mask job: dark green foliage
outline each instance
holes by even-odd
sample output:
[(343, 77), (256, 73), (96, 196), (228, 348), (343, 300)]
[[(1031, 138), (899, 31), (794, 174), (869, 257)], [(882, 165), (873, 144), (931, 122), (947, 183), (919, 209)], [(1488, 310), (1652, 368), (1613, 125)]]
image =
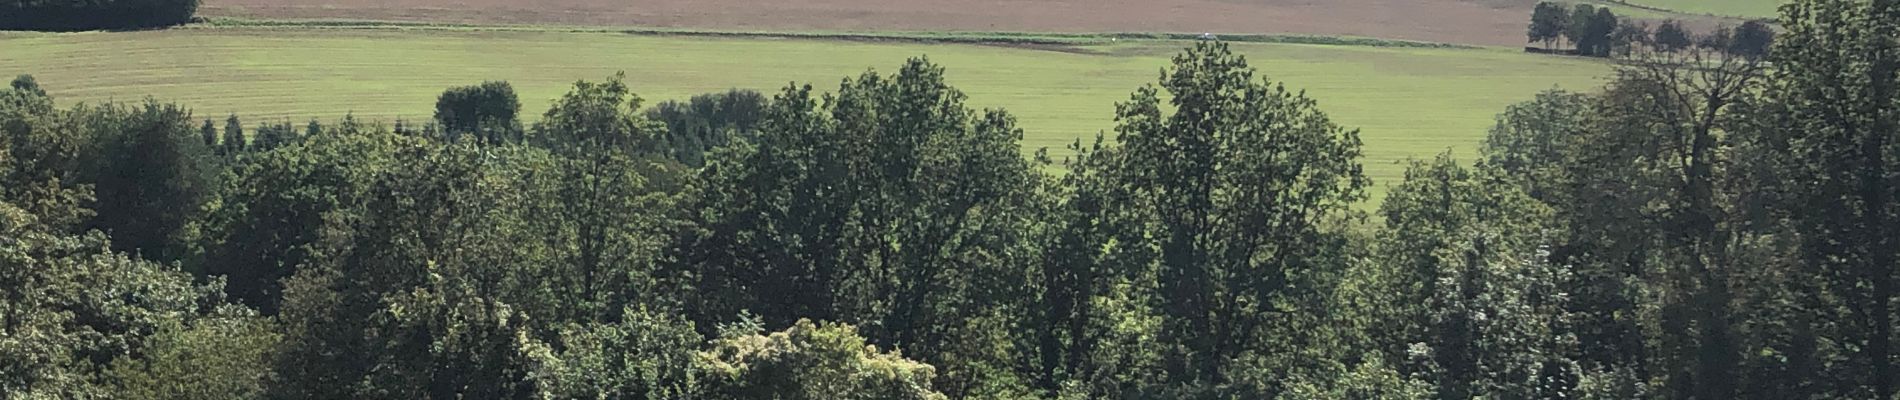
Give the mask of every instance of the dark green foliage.
[(86, 226), (109, 233), (117, 250), (164, 262), (177, 261), (185, 256), (184, 229), (188, 223), (200, 217), (202, 205), (213, 188), (219, 173), (213, 153), (193, 131), (189, 112), (175, 105), (149, 101), (141, 106), (109, 105), (72, 111), (88, 122), (86, 127), (95, 152), (82, 179), (93, 185), (97, 199), (92, 209), (97, 213)]
[(220, 153), (227, 156), (233, 156), (243, 153), (249, 145), (242, 123), (236, 115), (234, 113), (227, 118), (223, 133), (223, 139), (221, 146), (217, 147)]
[(1696, 38), (1696, 46), (1704, 49), (1722, 51), (1728, 51), (1733, 48), (1733, 32), (1727, 29), (1718, 29), (1708, 34)]
[(248, 147), (250, 151), (268, 151), (288, 144), (294, 141), (299, 136), (289, 120), (277, 123), (267, 123), (259, 125), (254, 132), (255, 137)]
[(83, 398), (112, 397), (111, 382), (98, 377), (115, 360), (165, 348), (161, 332), (195, 315), (207, 305), (217, 303), (217, 287), (193, 286), (191, 277), (175, 268), (127, 257), (110, 251), (105, 236), (96, 233), (80, 236), (42, 231), (34, 216), (0, 198), (0, 323), (0, 377), (0, 395), (9, 398)]
[(200, 137), (206, 147), (213, 149), (218, 149), (218, 140), (219, 134), (217, 129), (212, 120), (206, 119), (199, 129), (200, 133)]
[(1785, 8), (1782, 36), (1760, 23), (1690, 41), (1678, 25), (1643, 47), (1644, 29), (1594, 7), (1538, 6), (1544, 23), (1562, 17), (1580, 53), (1627, 57), (1600, 91), (1550, 91), (1501, 112), (1473, 164), (1442, 156), (1412, 163), (1369, 219), (1357, 132), (1332, 123), (1312, 98), (1262, 78), (1221, 42), (1199, 42), (1117, 108), (1115, 136), (1072, 144), (1075, 156), (1058, 164), (1043, 150), (1026, 160), (1012, 115), (969, 107), (938, 66), (918, 57), (892, 73), (863, 72), (826, 94), (793, 84), (771, 99), (740, 90), (647, 109), (622, 77), (578, 82), (529, 129), (487, 130), (519, 107), (503, 83), (451, 90), (442, 97), (446, 119), (422, 126), (357, 121), (257, 124), (250, 139), (235, 115), (219, 128), (169, 104), (58, 107), (27, 77), (0, 92), (0, 398), (1226, 399), (1886, 399), (1894, 396), (1894, 266), (1900, 258), (1900, 99), (1900, 7), (1892, 0), (1801, 0)]
[(1435, 398), (1433, 389), (1430, 384), (1407, 377), (1375, 358), (1362, 363), (1348, 373), (1292, 384), (1281, 398), (1292, 400), (1333, 400), (1337, 399), (1422, 400)]
[(1767, 187), (1780, 191), (1776, 204), (1801, 242), (1788, 270), (1797, 291), (1786, 320), (1793, 340), (1776, 349), (1793, 355), (1785, 368), (1792, 376), (1786, 381), (1794, 395), (1834, 398), (1892, 398), (1900, 388), (1895, 382), (1893, 301), (1900, 293), (1895, 282), (1896, 263), (1900, 261), (1900, 194), (1896, 171), (1900, 171), (1900, 102), (1895, 82), (1900, 79), (1900, 46), (1890, 39), (1900, 34), (1900, 5), (1892, 1), (1802, 0), (1783, 8), (1782, 33), (1770, 54), (1775, 64), (1772, 87), (1768, 89), (1758, 144), (1774, 174), (1758, 174)]
[(116, 385), (113, 397), (128, 399), (262, 399), (269, 369), (269, 361), (278, 344), (279, 336), (269, 320), (252, 315), (240, 307), (228, 307), (215, 314), (198, 319), (188, 325), (174, 322), (158, 329), (149, 340), (148, 348), (142, 358), (120, 358), (113, 363), (107, 374)]
[(1363, 198), (1367, 182), (1357, 161), (1360, 150), (1357, 132), (1336, 126), (1305, 96), (1255, 77), (1252, 69), (1222, 43), (1203, 42), (1178, 57), (1160, 79), (1174, 113), (1164, 113), (1159, 88), (1145, 86), (1118, 107), (1118, 139), (1124, 146), (1106, 172), (1114, 185), (1132, 197), (1123, 207), (1135, 207), (1141, 212), (1130, 215), (1141, 228), (1139, 245), (1159, 249), (1143, 262), (1153, 269), (1162, 324), (1161, 337), (1169, 382), (1222, 385), (1239, 374), (1228, 367), (1250, 353), (1288, 354), (1270, 344), (1293, 346), (1293, 340), (1265, 343), (1252, 339), (1298, 332), (1289, 314), (1313, 294), (1307, 277), (1329, 263), (1336, 254), (1336, 237), (1321, 229), (1323, 222), (1351, 214), (1350, 204)]
[(10, 82), (10, 87), (14, 90), (23, 92), (39, 96), (45, 96), (46, 94), (39, 86), (36, 80), (33, 76), (23, 74), (18, 76)]
[(0, 3), (0, 30), (79, 31), (84, 30), (152, 28), (183, 24), (190, 22), (199, 4), (199, 0), (8, 0)]
[(1562, 4), (1545, 1), (1539, 3), (1535, 6), (1527, 32), (1528, 42), (1542, 42), (1546, 48), (1550, 47), (1551, 43), (1563, 37), (1564, 33), (1568, 26), (1570, 16)]
[(622, 311), (622, 322), (576, 325), (563, 329), (559, 340), (561, 352), (544, 351), (534, 373), (541, 398), (650, 399), (678, 399), (698, 396), (703, 373), (697, 350), (704, 341), (692, 324), (672, 315), (637, 309)]
[(1690, 34), (1682, 25), (1680, 21), (1668, 20), (1658, 26), (1654, 35), (1654, 42), (1658, 49), (1667, 52), (1672, 52), (1687, 48), (1694, 44)]
[(1599, 8), (1591, 20), (1587, 33), (1587, 46), (1579, 46), (1579, 52), (1600, 57), (1609, 57), (1619, 44), (1614, 41), (1616, 29), (1620, 26), (1618, 18), (1609, 8)]
[(285, 284), (281, 316), (288, 331), (283, 357), (277, 362), (272, 397), (311, 398), (389, 398), (520, 397), (533, 391), (526, 381), (529, 356), (521, 346), (531, 315), (551, 315), (544, 297), (553, 283), (540, 266), (547, 257), (523, 227), (530, 215), (521, 214), (522, 197), (550, 194), (525, 189), (515, 176), (536, 161), (532, 154), (505, 158), (512, 161), (487, 162), (490, 155), (472, 146), (406, 142), (396, 147), (392, 163), (408, 168), (382, 170), (367, 179), (370, 184), (359, 210), (325, 218), (314, 254)]
[(1588, 54), (1587, 50), (1594, 45), (1592, 30), (1593, 23), (1596, 15), (1596, 8), (1588, 4), (1575, 4), (1572, 9), (1567, 20), (1568, 24), (1565, 28), (1564, 33), (1565, 38), (1569, 41), (1579, 54)]
[(1482, 148), (1485, 163), (1505, 174), (1513, 177), (1532, 198), (1547, 202), (1554, 202), (1565, 182), (1562, 169), (1566, 162), (1567, 153), (1576, 146), (1572, 141), (1585, 128), (1584, 113), (1590, 104), (1590, 98), (1586, 95), (1553, 89), (1538, 94), (1533, 100), (1509, 106), (1497, 119), (1483, 143)]
[[(661, 307), (676, 301), (678, 289), (665, 288), (656, 264), (676, 225), (680, 175), (665, 164), (648, 164), (630, 144), (659, 127), (632, 114), (630, 95), (614, 83), (583, 83), (547, 114), (537, 143), (551, 147), (499, 146), (402, 136), (348, 120), (294, 145), (253, 155), (243, 183), (228, 186), (234, 203), (250, 204), (221, 210), (212, 231), (230, 245), (208, 251), (213, 258), (231, 260), (233, 276), (248, 276), (249, 296), (264, 305), (281, 296), (279, 313), (290, 333), (274, 373), (273, 396), (304, 398), (364, 397), (375, 398), (516, 398), (537, 393), (647, 393), (640, 374), (677, 372), (678, 363), (660, 369), (591, 361), (582, 357), (659, 355), (659, 351), (687, 351), (679, 329), (660, 331), (668, 342), (631, 349), (597, 341), (633, 328), (600, 326), (620, 319), (655, 318), (623, 311), (635, 303)], [(647, 382), (683, 391), (692, 382), (667, 378)], [(254, 219), (294, 220), (289, 226), (256, 226)], [(270, 285), (285, 276), (280, 296)]]
[(553, 213), (543, 236), (551, 247), (566, 250), (557, 254), (570, 273), (561, 276), (561, 285), (576, 294), (562, 320), (589, 321), (616, 315), (624, 304), (676, 304), (682, 297), (674, 279), (661, 271), (657, 258), (672, 239), (691, 227), (683, 204), (691, 199), (690, 172), (666, 160), (653, 138), (662, 135), (664, 127), (635, 113), (641, 101), (616, 77), (602, 83), (581, 82), (554, 104), (535, 129), (538, 144), (556, 154), (553, 182), (545, 182), (559, 197), (543, 201), (544, 211)]
[(693, 167), (705, 166), (709, 153), (734, 141), (747, 141), (754, 137), (764, 115), (768, 99), (757, 91), (734, 89), (727, 92), (696, 95), (686, 102), (670, 101), (660, 103), (646, 111), (646, 118), (666, 124), (665, 146), (671, 151), (669, 156), (683, 164)]
[(1631, 19), (1623, 19), (1611, 34), (1610, 39), (1610, 49), (1609, 56), (1616, 57), (1624, 57), (1629, 56), (1639, 48), (1654, 46), (1654, 40), (1649, 29), (1647, 22), (1636, 21)]
[(518, 116), (521, 107), (512, 85), (505, 81), (488, 81), (477, 85), (451, 88), (445, 91), (438, 97), (434, 118), (443, 132), (453, 138), (467, 137), (481, 143), (520, 142), (522, 129)]
[(1745, 57), (1756, 58), (1766, 57), (1774, 39), (1774, 30), (1765, 22), (1758, 20), (1751, 20), (1735, 28), (1733, 33), (1730, 37), (1728, 52)]
[(644, 101), (624, 83), (624, 71), (603, 82), (580, 81), (549, 110), (536, 125), (530, 143), (567, 154), (578, 154), (601, 150), (631, 155), (655, 152), (661, 131), (637, 113)]
[(81, 177), (92, 140), (81, 127), (81, 120), (70, 119), (68, 111), (56, 109), (51, 99), (35, 91), (15, 89), (0, 91), (0, 194), (26, 212), (37, 216), (33, 222), (48, 231), (75, 232), (96, 213), (86, 207), (94, 198), (91, 187)]
[(789, 87), (769, 104), (757, 140), (735, 148), (704, 169), (709, 181), (703, 207), (708, 230), (687, 245), (700, 280), (695, 306), (704, 318), (721, 318), (747, 308), (762, 315), (769, 326), (784, 326), (804, 317), (861, 324), (874, 342), (913, 351), (943, 369), (940, 383), (959, 396), (970, 391), (1019, 389), (976, 386), (1000, 381), (975, 378), (981, 376), (1013, 377), (1026, 361), (1006, 328), (1023, 318), (1030, 264), (1039, 256), (1024, 238), (1033, 219), (1031, 184), (1037, 178), (1016, 147), (1022, 133), (1014, 127), (1014, 118), (1000, 111), (976, 112), (962, 105), (964, 95), (943, 83), (943, 68), (915, 58), (891, 76), (869, 72), (842, 83), (837, 94), (820, 100), (806, 87)]
[(1385, 337), (1382, 349), (1402, 348), (1410, 360), (1399, 360), (1436, 384), (1440, 398), (1567, 398), (1579, 378), (1573, 362), (1567, 358), (1576, 339), (1569, 337), (1566, 288), (1570, 285), (1565, 269), (1549, 264), (1541, 243), (1548, 241), (1547, 209), (1519, 190), (1514, 183), (1486, 165), (1469, 171), (1445, 154), (1432, 161), (1416, 161), (1407, 169), (1406, 180), (1393, 188), (1380, 210), (1385, 220), (1378, 262), (1392, 291), (1381, 293), (1393, 314), (1375, 335)]
[(1530, 42), (1542, 42), (1545, 49), (1549, 49), (1552, 43), (1560, 38), (1568, 40), (1574, 50), (1571, 54), (1588, 56), (1607, 57), (1626, 52), (1630, 46), (1647, 41), (1647, 34), (1642, 26), (1620, 21), (1608, 7), (1599, 8), (1589, 4), (1577, 4), (1572, 8), (1566, 9), (1565, 3), (1539, 2), (1531, 14), (1531, 21), (1527, 29), (1527, 36)]
[(372, 178), (392, 164), (395, 150), (404, 140), (391, 136), (361, 135), (353, 136), (313, 136), (275, 151), (256, 153), (234, 164), (216, 193), (204, 220), (192, 229), (201, 236), (192, 242), (200, 245), (206, 273), (225, 277), (227, 291), (232, 297), (271, 316), (277, 313), (281, 290), (279, 281), (294, 274), (297, 268), (312, 261), (327, 225), (352, 212), (368, 195)]

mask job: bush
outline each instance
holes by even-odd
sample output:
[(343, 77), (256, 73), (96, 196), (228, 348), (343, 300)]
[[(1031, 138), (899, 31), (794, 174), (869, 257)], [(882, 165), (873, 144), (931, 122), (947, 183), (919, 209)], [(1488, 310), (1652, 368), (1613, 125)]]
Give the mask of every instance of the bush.
[(545, 350), (537, 354), (541, 361), (534, 367), (541, 398), (585, 399), (663, 399), (694, 398), (697, 372), (693, 365), (701, 338), (692, 325), (672, 315), (629, 307), (622, 322), (578, 325), (563, 330), (560, 336), (564, 349), (557, 353)]
[(117, 397), (127, 399), (263, 399), (270, 358), (280, 339), (269, 319), (257, 316), (240, 306), (227, 306), (219, 314), (200, 319), (189, 327), (175, 323), (161, 328), (153, 336), (149, 347), (141, 358), (120, 358), (114, 361), (107, 374), (117, 385)]
[(818, 324), (802, 319), (786, 330), (768, 335), (730, 333), (713, 342), (711, 349), (700, 354), (701, 364), (708, 375), (710, 393), (714, 398), (733, 399), (840, 399), (943, 400), (946, 396), (931, 389), (930, 383), (936, 371), (932, 366), (903, 358), (898, 354), (877, 352), (852, 326), (832, 323)]

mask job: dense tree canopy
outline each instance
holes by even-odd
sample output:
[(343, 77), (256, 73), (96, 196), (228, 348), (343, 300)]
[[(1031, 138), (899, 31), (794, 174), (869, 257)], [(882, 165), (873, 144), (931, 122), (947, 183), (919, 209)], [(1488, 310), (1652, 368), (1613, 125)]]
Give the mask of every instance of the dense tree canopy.
[(434, 117), (440, 130), (454, 138), (466, 137), (470, 140), (492, 143), (521, 140), (521, 123), (518, 117), (520, 106), (512, 85), (504, 81), (489, 81), (478, 85), (452, 88), (442, 93), (438, 98)]
[(1766, 56), (1774, 39), (1775, 31), (1768, 21), (1752, 20), (1733, 28), (1724, 27), (1699, 35), (1689, 31), (1680, 20), (1664, 20), (1652, 30), (1647, 22), (1617, 16), (1610, 8), (1584, 3), (1569, 6), (1564, 3), (1544, 1), (1537, 4), (1533, 10), (1527, 29), (1527, 37), (1531, 43), (1543, 43), (1543, 49), (1525, 48), (1533, 52), (1553, 52), (1552, 43), (1560, 39), (1568, 40), (1571, 48), (1566, 54), (1612, 58), (1640, 58), (1634, 55), (1646, 51), (1675, 52), (1697, 46), (1758, 59)]
[(1554, 89), (1502, 110), (1477, 153), (1412, 160), (1375, 209), (1368, 206), (1358, 133), (1327, 118), (1320, 101), (1267, 79), (1221, 42), (1197, 42), (1115, 108), (1114, 131), (1074, 145), (1065, 160), (1018, 147), (1023, 134), (1008, 111), (976, 108), (946, 80), (949, 70), (924, 58), (843, 79), (831, 93), (793, 83), (770, 97), (738, 90), (649, 107), (621, 75), (577, 83), (513, 136), (468, 136), (460, 116), (510, 114), (520, 106), (497, 82), (444, 94), (448, 118), (422, 126), (342, 119), (304, 124), (195, 119), (188, 109), (154, 100), (60, 107), (28, 76), (0, 90), (0, 398), (1194, 399), (1891, 399), (1898, 390), (1893, 347), (1900, 210), (1899, 6), (1888, 0), (1800, 0), (1785, 8), (1778, 33), (1760, 24), (1703, 36), (1616, 48), (1616, 72), (1602, 88)]
[(734, 89), (727, 92), (697, 95), (684, 102), (678, 101), (668, 101), (657, 104), (646, 112), (647, 119), (663, 122), (667, 128), (665, 144), (674, 159), (688, 166), (700, 167), (705, 165), (713, 151), (729, 146), (733, 141), (750, 140), (756, 136), (769, 99), (759, 92), (748, 90)]
[(9, 0), (0, 3), (0, 30), (80, 31), (85, 30), (154, 28), (189, 23), (200, 4), (198, 0)]
[(1552, 42), (1562, 38), (1569, 24), (1570, 15), (1560, 3), (1547, 2), (1540, 2), (1535, 6), (1528, 29), (1528, 42), (1542, 42), (1546, 48), (1550, 47)]

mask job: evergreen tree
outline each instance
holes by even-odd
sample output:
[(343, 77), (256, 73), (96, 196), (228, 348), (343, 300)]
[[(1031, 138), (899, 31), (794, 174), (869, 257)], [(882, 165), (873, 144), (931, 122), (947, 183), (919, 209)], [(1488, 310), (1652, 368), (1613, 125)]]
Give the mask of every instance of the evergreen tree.
[(223, 135), (221, 154), (229, 156), (235, 156), (243, 152), (248, 145), (243, 126), (241, 122), (235, 114), (231, 114), (226, 120)]
[(211, 119), (206, 119), (200, 128), (200, 135), (203, 142), (207, 148), (216, 149), (218, 148), (218, 131)]

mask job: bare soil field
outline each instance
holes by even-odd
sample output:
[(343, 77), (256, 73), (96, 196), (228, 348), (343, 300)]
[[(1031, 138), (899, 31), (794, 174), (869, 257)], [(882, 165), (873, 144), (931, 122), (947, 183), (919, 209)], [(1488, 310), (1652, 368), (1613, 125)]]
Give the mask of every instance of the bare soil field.
[(1482, 45), (1522, 46), (1526, 19), (1535, 0), (938, 0), (485, 0), (205, 0), (200, 15), (256, 18), (351, 19), (464, 23), (617, 26), (734, 30), (1114, 32), (1158, 32), (1343, 35)]

